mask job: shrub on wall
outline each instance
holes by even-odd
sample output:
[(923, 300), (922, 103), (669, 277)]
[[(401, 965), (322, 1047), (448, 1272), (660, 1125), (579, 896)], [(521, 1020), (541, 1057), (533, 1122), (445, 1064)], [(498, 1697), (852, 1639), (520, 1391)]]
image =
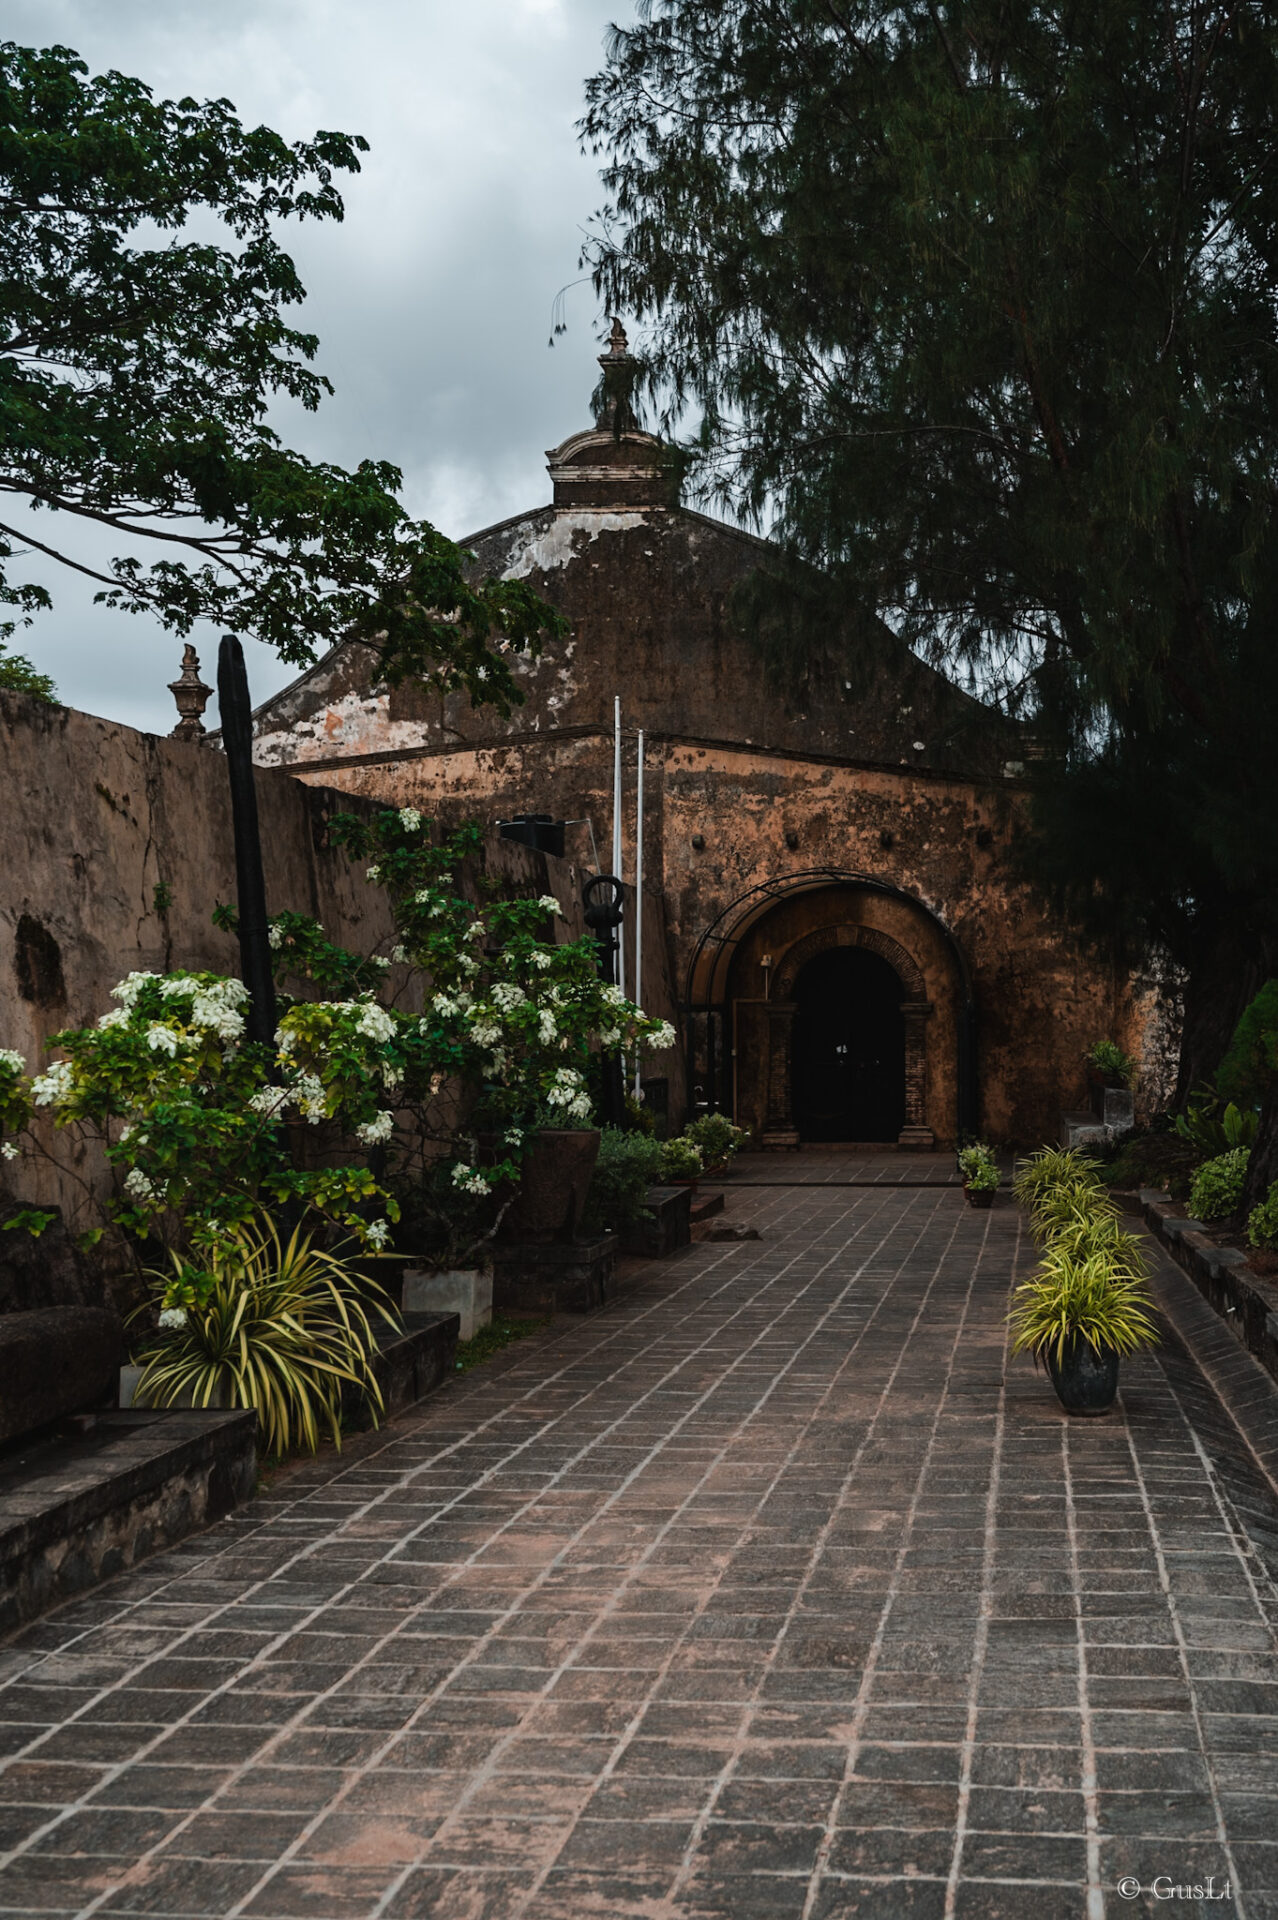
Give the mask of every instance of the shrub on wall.
[(605, 1127), (601, 1132), (600, 1148), (585, 1207), (583, 1226), (587, 1232), (622, 1231), (650, 1215), (644, 1200), (649, 1187), (660, 1181), (663, 1161), (663, 1143), (645, 1134)]
[(1197, 1170), (1191, 1189), (1189, 1203), (1192, 1216), (1205, 1221), (1221, 1219), (1236, 1212), (1241, 1204), (1250, 1152), (1249, 1148), (1239, 1147), (1206, 1162)]

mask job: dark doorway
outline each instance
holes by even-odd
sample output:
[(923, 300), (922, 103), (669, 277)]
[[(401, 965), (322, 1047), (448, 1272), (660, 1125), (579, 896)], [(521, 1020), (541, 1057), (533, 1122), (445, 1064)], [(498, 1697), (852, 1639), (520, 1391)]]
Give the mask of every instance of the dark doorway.
[(837, 947), (814, 957), (801, 969), (795, 991), (792, 1082), (793, 1120), (802, 1140), (895, 1142), (905, 1123), (905, 1055), (901, 981), (892, 967), (877, 954), (855, 947)]

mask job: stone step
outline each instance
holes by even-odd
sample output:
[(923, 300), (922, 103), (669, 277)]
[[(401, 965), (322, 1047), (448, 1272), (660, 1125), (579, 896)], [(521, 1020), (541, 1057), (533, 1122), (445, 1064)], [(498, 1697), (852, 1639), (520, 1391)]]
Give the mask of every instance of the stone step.
[(710, 1189), (693, 1192), (690, 1210), (690, 1222), (695, 1225), (724, 1211), (725, 1196), (722, 1190)]
[(256, 1416), (251, 1410), (159, 1412), (129, 1410), (101, 1412), (73, 1436), (49, 1438), (9, 1452), (0, 1461), (0, 1631), (10, 1631), (45, 1609), (122, 1570), (215, 1520), (253, 1493), (256, 1480)]

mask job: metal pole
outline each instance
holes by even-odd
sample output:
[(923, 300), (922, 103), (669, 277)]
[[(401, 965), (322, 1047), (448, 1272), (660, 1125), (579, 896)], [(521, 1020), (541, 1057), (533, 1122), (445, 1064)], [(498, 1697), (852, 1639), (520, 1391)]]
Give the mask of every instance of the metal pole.
[[(638, 733), (637, 756), (637, 787), (635, 843), (636, 857), (635, 868), (636, 909), (635, 913), (634, 986), (634, 998), (637, 1005), (643, 1006), (642, 954), (643, 948), (644, 825), (645, 733), (641, 728)], [(637, 1100), (641, 1094), (641, 1077), (640, 1054), (636, 1051), (634, 1071), (634, 1092)]]
[[(615, 983), (619, 931), (624, 893), (621, 883), (613, 875), (597, 875), (588, 880), (583, 889), (584, 918), (597, 941), (599, 974), (606, 982)], [(621, 1060), (617, 1054), (610, 1054), (601, 1061), (601, 1120), (605, 1126), (621, 1127), (625, 1119), (625, 1084)]]
[(252, 752), (252, 712), (242, 645), (235, 635), (226, 635), (221, 639), (218, 663), (218, 686), (221, 728), (230, 783), (237, 887), (238, 927), (242, 979), (250, 997), (247, 1013), (247, 1038), (273, 1047), (276, 1027), (276, 1007)]
[[(619, 695), (614, 697), (614, 753), (612, 874), (619, 882), (624, 880), (622, 832), (622, 737), (621, 702)], [(619, 924), (617, 936), (618, 943), (616, 983), (624, 993), (626, 982), (623, 929)]]

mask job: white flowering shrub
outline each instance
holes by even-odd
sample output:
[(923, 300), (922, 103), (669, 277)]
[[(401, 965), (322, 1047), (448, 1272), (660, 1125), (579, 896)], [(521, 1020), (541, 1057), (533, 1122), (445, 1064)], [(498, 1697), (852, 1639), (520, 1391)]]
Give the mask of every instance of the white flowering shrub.
[(90, 1027), (59, 1032), (51, 1041), (65, 1056), (27, 1082), (21, 1056), (7, 1052), (0, 1063), (0, 1122), (20, 1128), (34, 1109), (46, 1109), (59, 1129), (75, 1125), (99, 1137), (119, 1182), (108, 1216), (140, 1237), (156, 1230), (194, 1250), (214, 1248), (252, 1217), (261, 1203), (312, 1205), (374, 1247), (389, 1237), (384, 1216), (396, 1217), (396, 1202), (363, 1164), (297, 1168), (286, 1123), (333, 1121), (364, 1144), (388, 1138), (395, 1120), (379, 1093), (399, 1069), (390, 1056), (398, 1029), (394, 1017), (367, 997), (334, 1003), (298, 1003), (283, 1012), (274, 1053), (245, 1043), (246, 991), (241, 982), (206, 972), (134, 973), (112, 990), (118, 1005)]
[[(48, 1111), (57, 1127), (76, 1126), (98, 1133), (119, 1182), (110, 1217), (139, 1236), (154, 1232), (196, 1254), (225, 1243), (266, 1207), (298, 1204), (317, 1208), (376, 1250), (388, 1243), (401, 1196), (426, 1189), (463, 1238), (492, 1219), (494, 1195), (512, 1188), (528, 1138), (538, 1129), (592, 1124), (591, 1079), (601, 1053), (663, 1049), (675, 1036), (598, 978), (594, 941), (557, 942), (550, 919), (560, 911), (555, 897), (473, 900), (462, 892), (460, 869), (481, 845), (478, 828), (464, 828), (437, 844), (416, 808), (383, 809), (371, 822), (340, 815), (329, 831), (388, 893), (396, 922), (392, 956), (356, 956), (330, 943), (317, 923), (290, 912), (274, 917), (269, 934), (278, 979), (304, 977), (331, 997), (312, 1000), (282, 996), (273, 1048), (246, 1041), (246, 991), (239, 981), (203, 972), (132, 973), (112, 991), (117, 1004), (93, 1025), (53, 1036), (61, 1057), (29, 1081), (19, 1054), (0, 1054), (0, 1152), (10, 1155), (34, 1108)], [(420, 1011), (383, 1003), (391, 964), (415, 969), (424, 981)], [(236, 915), (219, 907), (214, 920), (232, 931)]]

